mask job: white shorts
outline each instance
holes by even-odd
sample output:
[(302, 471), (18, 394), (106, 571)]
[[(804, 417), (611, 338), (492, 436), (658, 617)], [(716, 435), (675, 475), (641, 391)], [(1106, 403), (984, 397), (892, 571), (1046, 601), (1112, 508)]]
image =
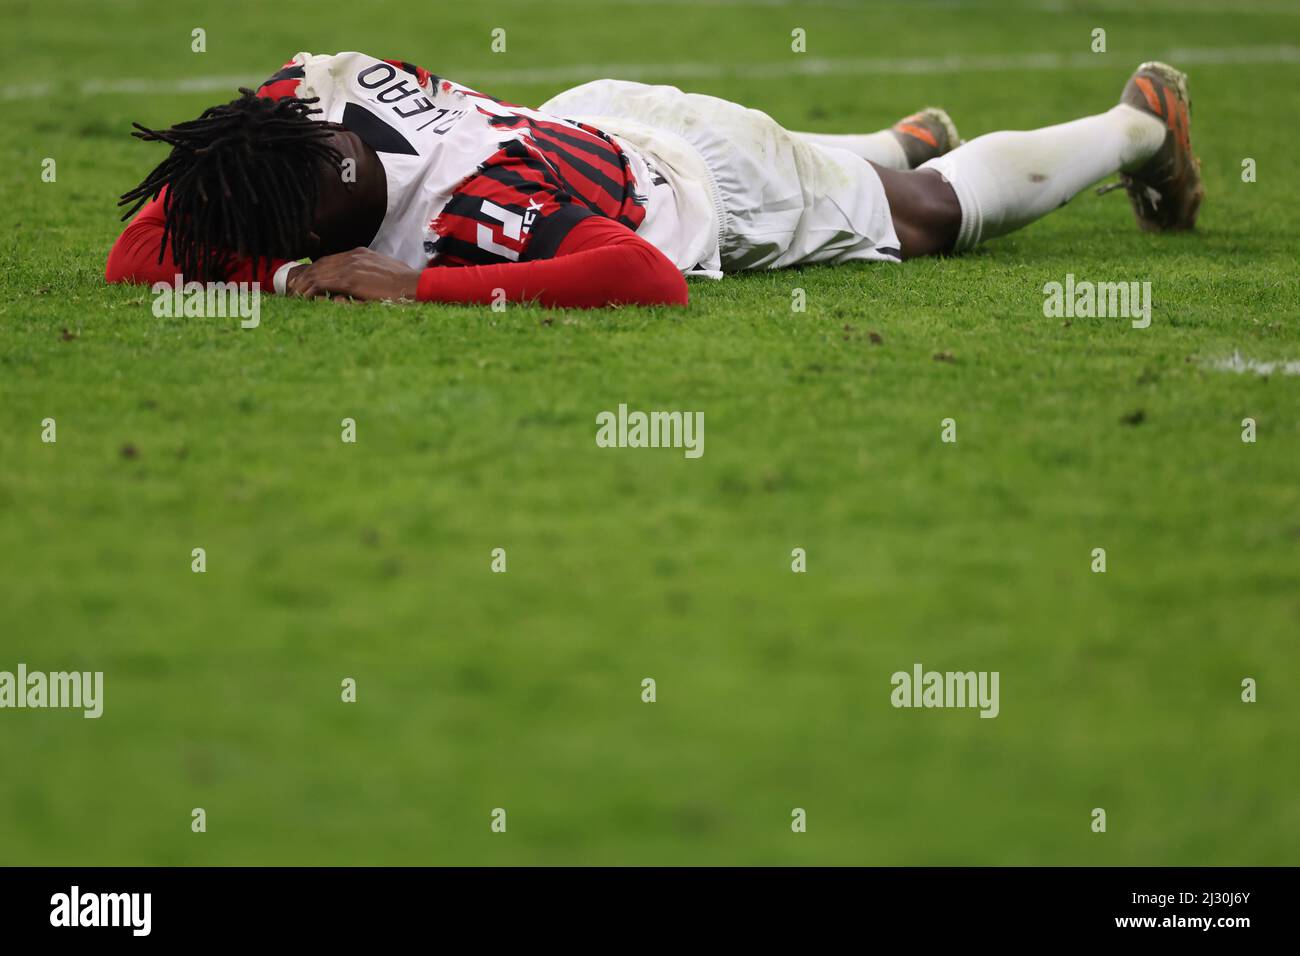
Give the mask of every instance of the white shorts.
[(711, 96), (685, 93), (676, 88), (605, 79), (594, 81), (557, 95), (539, 108), (544, 112), (587, 123), (609, 133), (644, 161), (633, 167), (649, 166), (649, 181), (672, 189), (641, 187), (649, 195), (646, 222), (637, 230), (686, 272), (723, 272), (858, 260), (900, 261), (899, 243), (881, 181), (872, 165), (849, 151), (804, 140), (761, 112)]

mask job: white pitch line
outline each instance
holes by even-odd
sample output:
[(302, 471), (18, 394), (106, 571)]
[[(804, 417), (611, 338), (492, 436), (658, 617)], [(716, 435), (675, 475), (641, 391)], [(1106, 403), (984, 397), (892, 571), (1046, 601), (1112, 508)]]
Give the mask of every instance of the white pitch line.
[[(1110, 56), (1083, 52), (1043, 52), (1023, 54), (957, 54), (934, 57), (882, 58), (822, 58), (799, 55), (778, 62), (730, 64), (711, 62), (574, 64), (561, 66), (504, 70), (480, 70), (448, 71), (447, 75), (486, 88), (499, 84), (548, 84), (584, 81), (604, 77), (653, 81), (728, 78), (764, 80), (804, 76), (917, 75), (976, 72), (1033, 71), (1115, 68), (1127, 65)], [(259, 83), (261, 78), (248, 75), (196, 76), (177, 80), (88, 78), (76, 90), (80, 96), (172, 94), (229, 91)], [(1266, 46), (1172, 49), (1159, 56), (1179, 66), (1289, 64), (1300, 63), (1300, 46)], [(35, 99), (68, 94), (68, 87), (49, 83), (0, 86), (0, 100)]]
[(1276, 372), (1286, 376), (1300, 375), (1300, 361), (1290, 360), (1279, 360), (1261, 361), (1251, 358), (1245, 358), (1238, 352), (1234, 352), (1232, 356), (1209, 361), (1208, 367), (1220, 371), (1234, 372), (1239, 374), (1250, 372), (1263, 376), (1271, 375)]

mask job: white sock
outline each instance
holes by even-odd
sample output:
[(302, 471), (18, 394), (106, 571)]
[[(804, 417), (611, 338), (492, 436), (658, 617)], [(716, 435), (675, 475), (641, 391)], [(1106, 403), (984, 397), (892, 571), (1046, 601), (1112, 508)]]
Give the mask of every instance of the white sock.
[(887, 168), (899, 170), (906, 170), (910, 169), (904, 149), (890, 130), (883, 130), (868, 134), (831, 134), (796, 132), (795, 135), (804, 140), (821, 145), (845, 149), (865, 159)]
[(955, 251), (966, 250), (984, 240), (1014, 231), (1058, 208), (1088, 186), (1119, 171), (1137, 169), (1157, 151), (1165, 141), (1166, 128), (1158, 118), (1122, 103), (1105, 113), (1033, 131), (1004, 131), (985, 135), (919, 167), (938, 170), (953, 187), (962, 209), (962, 220)]

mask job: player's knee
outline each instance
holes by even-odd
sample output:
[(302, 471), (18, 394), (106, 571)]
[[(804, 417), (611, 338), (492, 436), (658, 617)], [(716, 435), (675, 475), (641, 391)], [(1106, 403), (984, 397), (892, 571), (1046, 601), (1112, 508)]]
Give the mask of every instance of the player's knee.
[(947, 181), (935, 171), (921, 170), (908, 175), (906, 194), (892, 211), (904, 254), (906, 258), (947, 253), (954, 248), (961, 223), (961, 208), (955, 192)]

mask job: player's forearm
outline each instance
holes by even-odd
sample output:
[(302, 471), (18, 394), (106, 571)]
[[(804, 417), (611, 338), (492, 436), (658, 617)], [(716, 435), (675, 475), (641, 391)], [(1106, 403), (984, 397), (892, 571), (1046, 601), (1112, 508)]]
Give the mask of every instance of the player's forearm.
[[(173, 259), (170, 249), (165, 250), (160, 258), (159, 253), (162, 246), (164, 227), (161, 196), (145, 205), (117, 239), (106, 261), (105, 276), (108, 283), (128, 283), (151, 284), (157, 282), (172, 283), (182, 271)], [(226, 280), (236, 282), (258, 281), (265, 291), (271, 291), (273, 274), (285, 260), (273, 260), (269, 266), (264, 264), (259, 268), (250, 260), (238, 258)]]
[(160, 221), (156, 222), (143, 211), (130, 223), (114, 243), (106, 262), (105, 277), (109, 283), (129, 282), (146, 284), (161, 281), (172, 282), (178, 270), (169, 252), (160, 258), (159, 253), (163, 235), (163, 227)]
[(683, 276), (661, 252), (622, 227), (605, 221), (600, 224), (614, 225), (621, 235), (588, 230), (586, 236), (577, 236), (587, 223), (574, 231), (578, 245), (563, 248), (555, 259), (457, 268), (436, 267), (422, 270), (416, 296), (423, 301), (488, 304), (499, 301), (520, 302), (535, 301), (546, 307), (596, 308), (612, 305), (686, 305), (689, 293)]

